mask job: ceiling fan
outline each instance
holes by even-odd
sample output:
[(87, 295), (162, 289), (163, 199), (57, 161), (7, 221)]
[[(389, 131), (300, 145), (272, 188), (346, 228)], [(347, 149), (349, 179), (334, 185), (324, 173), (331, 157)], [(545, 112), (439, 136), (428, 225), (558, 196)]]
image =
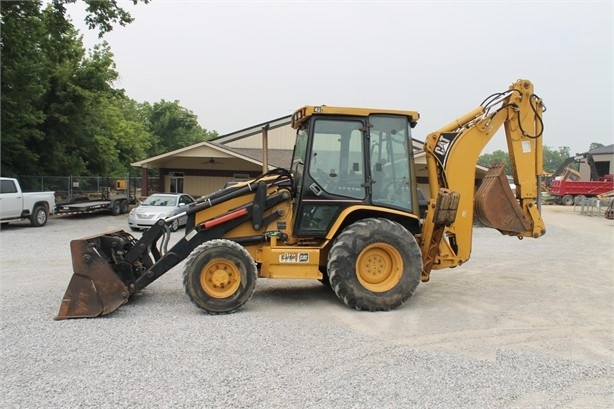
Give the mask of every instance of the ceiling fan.
[(223, 163), (218, 160), (218, 159), (211, 157), (203, 164), (217, 165), (221, 165)]

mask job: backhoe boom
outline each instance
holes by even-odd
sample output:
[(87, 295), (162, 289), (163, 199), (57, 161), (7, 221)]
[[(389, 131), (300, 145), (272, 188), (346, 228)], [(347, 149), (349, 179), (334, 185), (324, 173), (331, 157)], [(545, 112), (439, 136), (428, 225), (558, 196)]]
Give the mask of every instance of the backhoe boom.
[[(538, 209), (539, 191), (539, 176), (543, 173), (542, 116), (545, 108), (540, 98), (534, 94), (532, 82), (518, 79), (506, 92), (494, 95), (469, 113), (428, 135), (424, 145), (426, 156), (431, 199), (429, 209), (436, 210), (438, 197), (443, 189), (454, 192), (459, 196), (455, 220), (449, 224), (443, 224), (435, 219), (435, 210), (427, 214), (422, 235), (422, 246), (424, 263), (423, 280), (427, 282), (431, 267), (435, 269), (458, 266), (468, 260), (470, 255), (474, 214), (482, 224), (494, 228), (507, 235), (537, 238), (545, 233), (545, 226)], [(476, 168), (479, 155), (500, 127), (504, 126), (510, 161), (516, 188), (516, 196), (513, 195), (504, 173), (504, 166), (499, 166), (489, 171), (480, 189), (475, 190)], [(490, 112), (495, 105), (501, 106)]]

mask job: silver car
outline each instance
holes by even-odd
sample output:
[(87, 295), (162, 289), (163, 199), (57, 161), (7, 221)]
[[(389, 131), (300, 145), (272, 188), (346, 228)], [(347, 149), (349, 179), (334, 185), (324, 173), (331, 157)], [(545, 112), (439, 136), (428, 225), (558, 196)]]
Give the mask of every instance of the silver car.
[[(155, 224), (160, 219), (164, 219), (184, 212), (189, 204), (196, 200), (187, 194), (164, 193), (157, 193), (148, 197), (137, 207), (131, 210), (128, 217), (129, 228), (134, 231), (148, 228)], [(174, 220), (170, 226), (171, 231), (177, 231), (179, 227), (187, 224), (187, 216), (183, 216)]]

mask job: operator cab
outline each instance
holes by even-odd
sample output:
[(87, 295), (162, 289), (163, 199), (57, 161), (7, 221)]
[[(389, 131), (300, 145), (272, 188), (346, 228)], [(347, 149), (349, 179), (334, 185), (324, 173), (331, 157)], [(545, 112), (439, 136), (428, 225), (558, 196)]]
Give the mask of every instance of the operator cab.
[(392, 209), (419, 215), (418, 197), (414, 167), (411, 132), (420, 115), (415, 111), (392, 111), (320, 106), (308, 106), (295, 111), (291, 124), (297, 131), (296, 143), (293, 151), (292, 168), (298, 207), (294, 231), (297, 236), (324, 237), (343, 210), (350, 208), (357, 211), (385, 211)]

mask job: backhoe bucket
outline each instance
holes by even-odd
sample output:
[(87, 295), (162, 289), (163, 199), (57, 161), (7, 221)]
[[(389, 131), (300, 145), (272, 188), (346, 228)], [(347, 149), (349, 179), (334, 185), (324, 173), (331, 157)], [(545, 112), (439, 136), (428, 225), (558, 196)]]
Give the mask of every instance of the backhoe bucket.
[(104, 253), (99, 249), (99, 242), (107, 236), (101, 236), (74, 240), (70, 243), (73, 267), (74, 272), (61, 303), (59, 313), (54, 319), (58, 320), (72, 318), (89, 318), (107, 314), (112, 312), (127, 302), (130, 294), (127, 286), (114, 270), (111, 264), (103, 258)]
[(517, 200), (513, 194), (505, 173), (505, 164), (499, 164), (494, 166), (488, 171), (483, 180), (475, 195), (475, 216), (484, 225), (498, 230), (504, 234), (514, 235), (529, 231), (531, 231), (531, 223), (529, 219), (523, 212)]

